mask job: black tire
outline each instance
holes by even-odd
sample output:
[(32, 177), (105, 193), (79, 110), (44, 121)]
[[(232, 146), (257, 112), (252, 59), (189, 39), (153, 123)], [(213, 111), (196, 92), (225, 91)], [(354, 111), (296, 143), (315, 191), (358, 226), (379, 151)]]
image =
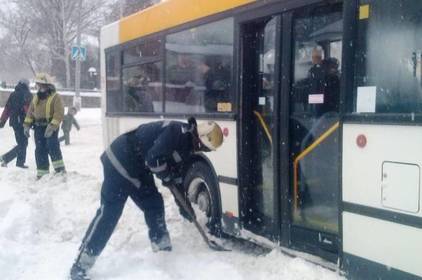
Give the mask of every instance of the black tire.
[[(219, 237), (221, 236), (221, 215), (220, 198), (218, 190), (218, 182), (210, 166), (202, 161), (197, 161), (192, 164), (187, 171), (184, 181), (184, 186), (188, 197), (191, 202), (195, 204), (199, 204), (201, 210), (205, 212), (208, 218), (207, 225), (210, 233)], [(205, 211), (203, 203), (206, 201), (208, 196), (209, 206)]]

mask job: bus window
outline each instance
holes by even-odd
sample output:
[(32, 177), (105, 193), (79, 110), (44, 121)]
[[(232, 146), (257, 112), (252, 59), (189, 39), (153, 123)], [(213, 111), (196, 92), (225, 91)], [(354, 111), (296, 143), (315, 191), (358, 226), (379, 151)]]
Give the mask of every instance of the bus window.
[[(422, 86), (421, 82), (422, 38), (422, 2), (418, 0), (386, 0), (384, 1), (360, 1), (360, 13), (358, 17), (358, 37), (355, 56), (355, 63), (354, 112), (377, 113), (422, 113)], [(368, 14), (361, 12), (370, 10)]]
[(121, 110), (120, 81), (120, 61), (118, 52), (111, 52), (106, 54), (106, 88), (107, 108), (107, 112), (118, 112)]
[(162, 86), (161, 79), (161, 62), (156, 62), (154, 63), (147, 63), (123, 69), (123, 100), (124, 112), (162, 112), (162, 94), (161, 90)]
[(124, 64), (128, 64), (140, 61), (142, 59), (159, 56), (160, 53), (161, 41), (160, 39), (155, 39), (153, 40), (148, 40), (137, 45), (133, 47), (131, 47), (123, 51), (123, 62)]
[(166, 41), (166, 60), (165, 111), (172, 113), (200, 113), (231, 112), (233, 97), (231, 90), (233, 50), (233, 19), (227, 19), (194, 28), (167, 36)]
[(342, 47), (342, 21), (340, 12), (328, 14), (324, 14), (317, 9), (312, 17), (297, 18), (294, 32), (296, 37), (294, 53), (295, 64), (294, 65), (294, 82), (292, 96), (293, 106), (292, 110), (296, 113), (302, 113), (316, 117), (328, 112), (338, 112), (339, 108), (340, 72)]

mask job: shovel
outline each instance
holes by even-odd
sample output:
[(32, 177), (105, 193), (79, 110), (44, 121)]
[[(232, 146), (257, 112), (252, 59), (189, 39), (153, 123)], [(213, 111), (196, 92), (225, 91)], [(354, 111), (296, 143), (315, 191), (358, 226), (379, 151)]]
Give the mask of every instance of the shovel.
[(191, 207), (189, 207), (184, 198), (179, 191), (174, 185), (170, 185), (170, 190), (176, 199), (187, 213), (188, 213), (195, 226), (199, 232), (203, 239), (210, 249), (217, 251), (232, 251), (230, 250), (225, 248), (218, 244), (214, 241), (209, 239), (207, 235), (204, 230), (198, 222), (196, 218), (196, 216)]

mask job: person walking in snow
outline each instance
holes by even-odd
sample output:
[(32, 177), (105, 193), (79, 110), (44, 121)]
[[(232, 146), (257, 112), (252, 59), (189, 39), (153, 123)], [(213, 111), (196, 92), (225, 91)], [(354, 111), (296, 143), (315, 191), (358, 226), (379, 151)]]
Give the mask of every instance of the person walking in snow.
[(9, 125), (13, 128), (17, 145), (8, 152), (1, 156), (0, 157), (0, 163), (2, 167), (6, 167), (9, 162), (16, 158), (16, 166), (22, 168), (28, 168), (25, 164), (28, 141), (24, 134), (24, 129), (23, 125), (25, 117), (32, 99), (32, 95), (29, 89), (29, 81), (26, 79), (21, 79), (15, 87), (15, 89), (8, 98), (6, 105), (0, 118), (0, 128), (4, 127), (9, 118)]
[[(216, 150), (223, 143), (223, 135), (221, 129), (216, 123), (211, 121), (197, 125), (194, 118), (190, 118), (188, 123), (173, 121), (159, 121), (141, 125), (137, 128), (118, 137), (111, 144), (101, 156), (104, 173), (104, 179), (101, 190), (101, 204), (84, 237), (77, 257), (71, 269), (70, 274), (72, 280), (88, 279), (87, 273), (92, 267), (108, 241), (121, 215), (128, 196), (144, 212), (145, 220), (149, 230), (148, 234), (153, 252), (170, 251), (172, 247), (169, 234), (166, 226), (163, 199), (154, 182), (153, 173), (159, 178), (164, 186), (176, 186), (181, 193), (185, 194), (182, 184), (183, 165), (195, 152)], [(191, 218), (178, 203), (180, 212), (187, 219)]]
[(61, 128), (63, 132), (63, 136), (59, 137), (59, 142), (65, 141), (65, 145), (69, 145), (70, 143), (70, 132), (73, 124), (79, 132), (80, 128), (80, 127), (78, 123), (75, 118), (75, 116), (77, 113), (77, 109), (74, 107), (69, 107), (68, 112), (64, 117)]
[(58, 130), (64, 116), (64, 108), (61, 97), (56, 92), (52, 77), (45, 73), (38, 73), (35, 78), (35, 82), (38, 89), (37, 93), (31, 103), (24, 122), (24, 132), (26, 137), (30, 137), (30, 127), (34, 129), (35, 146), (36, 144), (35, 154), (37, 169), (37, 179), (49, 173), (49, 155), (56, 173), (65, 173), (65, 168), (58, 138)]

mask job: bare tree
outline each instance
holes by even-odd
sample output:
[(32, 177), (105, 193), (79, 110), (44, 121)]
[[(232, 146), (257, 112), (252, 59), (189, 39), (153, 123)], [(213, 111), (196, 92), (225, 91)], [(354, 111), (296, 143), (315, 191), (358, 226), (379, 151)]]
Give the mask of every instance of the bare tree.
[[(47, 51), (48, 55), (51, 60), (51, 67), (50, 71), (64, 86), (69, 87), (71, 83), (71, 73), (70, 50), (75, 41), (78, 23), (82, 33), (86, 32), (91, 33), (95, 30), (99, 30), (100, 26), (104, 23), (104, 19), (103, 10), (106, 6), (106, 0), (84, 0), (82, 6), (80, 23), (78, 20), (78, 2), (65, 0), (14, 0), (10, 6), (11, 13), (3, 13), (0, 16), (0, 24), (8, 30), (12, 34), (16, 34), (16, 42), (20, 47), (20, 58), (26, 60), (26, 64), (35, 72), (34, 63), (30, 58), (32, 57), (31, 53), (41, 50)], [(25, 48), (31, 43), (27, 40), (36, 41), (39, 47), (32, 49)], [(28, 34), (32, 34), (29, 39)]]
[(5, 56), (15, 60), (20, 63), (27, 66), (31, 70), (32, 74), (46, 66), (45, 63), (45, 59), (41, 59), (38, 49), (33, 46), (38, 43), (36, 38), (34, 38), (30, 21), (26, 18), (20, 17), (16, 10), (14, 10), (6, 7), (0, 15), (0, 25), (5, 29), (5, 34), (0, 41), (0, 51), (4, 57)]
[[(5, 57), (16, 60), (21, 65), (26, 65), (31, 72), (46, 71), (54, 75), (63, 86), (70, 87), (74, 79), (72, 70), (75, 66), (70, 57), (71, 46), (76, 43), (77, 29), (78, 23), (84, 39), (88, 36), (99, 38), (100, 27), (119, 18), (121, 0), (82, 0), (81, 21), (78, 20), (78, 1), (60, 0), (0, 0), (0, 51), (1, 55), (0, 59), (4, 63)], [(125, 0), (123, 8), (124, 15), (131, 14), (160, 1), (158, 0)], [(90, 59), (89, 64), (99, 69), (99, 61), (94, 61)], [(86, 44), (92, 48), (99, 48), (92, 45)], [(86, 69), (86, 65), (82, 64), (82, 69)], [(98, 49), (90, 50), (95, 53)], [(98, 60), (98, 55), (93, 56)]]

